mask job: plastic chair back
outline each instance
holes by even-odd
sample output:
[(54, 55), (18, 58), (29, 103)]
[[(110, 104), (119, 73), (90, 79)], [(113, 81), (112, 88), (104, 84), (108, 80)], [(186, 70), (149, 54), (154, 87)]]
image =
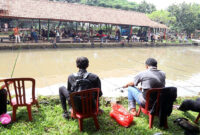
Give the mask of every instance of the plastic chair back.
[[(5, 84), (9, 97), (11, 105), (13, 108), (13, 121), (17, 120), (16, 119), (16, 115), (15, 117), (16, 110), (18, 107), (19, 106), (27, 106), (28, 114), (29, 114), (29, 118), (30, 122), (32, 120), (31, 109), (31, 105), (36, 104), (38, 108), (39, 107), (38, 102), (35, 97), (35, 79), (31, 78), (12, 78), (8, 79), (4, 79)], [(31, 89), (30, 98), (27, 98), (27, 91), (26, 87), (31, 87)], [(11, 90), (14, 89), (14, 91)]]
[(97, 119), (98, 112), (99, 106), (98, 108), (99, 92), (99, 88), (91, 88), (93, 89), (83, 90), (79, 92), (74, 92), (70, 94), (70, 99), (72, 106), (72, 116), (73, 118), (77, 118), (79, 121), (80, 132), (81, 130), (82, 132), (82, 119), (90, 117), (93, 117), (95, 124), (96, 128), (99, 129), (99, 127)]
[[(158, 116), (159, 112), (160, 99), (160, 95), (163, 89), (164, 88), (153, 88), (149, 90), (148, 90), (146, 94), (146, 100), (145, 107), (140, 106), (138, 111), (137, 116), (139, 116), (141, 111), (145, 114), (149, 116), (149, 128), (152, 128), (154, 117), (154, 116)], [(166, 119), (165, 122), (165, 128), (168, 128), (167, 121)], [(151, 112), (152, 110), (153, 107), (154, 112)], [(153, 101), (150, 100), (153, 99)]]

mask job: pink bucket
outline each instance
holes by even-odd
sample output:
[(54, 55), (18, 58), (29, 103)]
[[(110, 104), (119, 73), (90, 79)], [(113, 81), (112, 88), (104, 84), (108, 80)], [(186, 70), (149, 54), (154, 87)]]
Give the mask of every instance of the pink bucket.
[(5, 114), (0, 115), (0, 123), (2, 123), (4, 125), (9, 124), (11, 121), (11, 119), (10, 115), (5, 113)]

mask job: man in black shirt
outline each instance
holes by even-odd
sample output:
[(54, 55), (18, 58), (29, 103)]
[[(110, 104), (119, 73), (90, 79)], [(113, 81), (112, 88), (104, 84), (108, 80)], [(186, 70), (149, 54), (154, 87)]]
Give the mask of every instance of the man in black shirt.
[(78, 78), (80, 77), (85, 78), (90, 82), (90, 86), (87, 86), (88, 90), (90, 88), (100, 88), (99, 98), (100, 97), (102, 96), (101, 86), (101, 82), (98, 76), (92, 73), (88, 73), (87, 70), (86, 70), (89, 65), (89, 61), (88, 58), (84, 57), (78, 57), (76, 61), (76, 65), (79, 69), (78, 73), (69, 75), (67, 84), (67, 88), (63, 86), (59, 88), (59, 94), (63, 110), (63, 117), (65, 118), (69, 118), (69, 113), (68, 115), (66, 104), (66, 99), (68, 102), (69, 108), (71, 108), (70, 97), (69, 95), (73, 92), (76, 92), (77, 90), (74, 85)]

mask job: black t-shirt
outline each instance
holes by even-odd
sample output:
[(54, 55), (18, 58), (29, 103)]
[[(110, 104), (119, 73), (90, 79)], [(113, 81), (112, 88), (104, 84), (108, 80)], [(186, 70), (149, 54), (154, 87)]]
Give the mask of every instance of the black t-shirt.
[[(89, 73), (87, 77), (88, 80), (90, 80), (92, 85), (91, 88), (100, 88), (99, 97), (103, 96), (102, 95), (101, 86), (101, 82), (98, 76), (92, 73)], [(70, 92), (68, 93), (74, 92), (72, 89), (72, 85), (76, 80), (76, 78), (74, 74), (70, 74), (72, 75), (69, 75), (67, 85), (67, 90)], [(84, 74), (88, 71), (85, 70), (80, 69), (77, 74)]]

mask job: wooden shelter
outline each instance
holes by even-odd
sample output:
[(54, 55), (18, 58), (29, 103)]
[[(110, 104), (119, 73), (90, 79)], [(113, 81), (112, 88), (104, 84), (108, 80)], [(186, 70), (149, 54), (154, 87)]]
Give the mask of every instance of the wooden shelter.
[(158, 23), (151, 20), (143, 13), (136, 12), (132, 11), (128, 11), (116, 9), (99, 7), (93, 6), (89, 6), (80, 4), (63, 2), (56, 2), (45, 0), (0, 0), (0, 17), (24, 19), (31, 19), (50, 20), (67, 21), (82, 22), (98, 24), (106, 24), (121, 25), (142, 26), (156, 28), (160, 28), (167, 29), (167, 26)]

